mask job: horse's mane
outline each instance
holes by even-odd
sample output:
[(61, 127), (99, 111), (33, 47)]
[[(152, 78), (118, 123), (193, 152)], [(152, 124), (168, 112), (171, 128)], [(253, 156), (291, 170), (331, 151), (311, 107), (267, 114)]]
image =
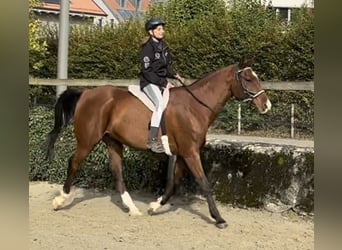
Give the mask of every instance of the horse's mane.
[(226, 70), (230, 67), (232, 66), (227, 66), (229, 67), (225, 67), (220, 69), (216, 71), (213, 71), (206, 74), (200, 78), (196, 80), (187, 86), (191, 86), (196, 84), (202, 81), (216, 76), (217, 75), (222, 73), (222, 71)]

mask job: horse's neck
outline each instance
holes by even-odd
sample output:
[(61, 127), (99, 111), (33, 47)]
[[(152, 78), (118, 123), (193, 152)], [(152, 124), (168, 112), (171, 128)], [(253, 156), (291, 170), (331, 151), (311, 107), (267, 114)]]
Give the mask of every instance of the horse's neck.
[(199, 99), (210, 107), (214, 112), (210, 115), (216, 117), (217, 113), (221, 111), (225, 104), (231, 96), (230, 86), (233, 79), (232, 77), (229, 77), (229, 72), (230, 68), (227, 67), (219, 71), (209, 75), (198, 82), (190, 86), (190, 89), (194, 94)]

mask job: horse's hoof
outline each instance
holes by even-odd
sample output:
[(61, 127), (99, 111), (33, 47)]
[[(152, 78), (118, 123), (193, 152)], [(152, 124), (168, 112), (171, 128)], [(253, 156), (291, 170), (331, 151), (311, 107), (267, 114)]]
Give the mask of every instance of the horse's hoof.
[(133, 210), (129, 211), (129, 216), (142, 216), (143, 214), (138, 210)]
[(60, 209), (61, 207), (62, 209), (63, 201), (60, 197), (55, 197), (52, 202), (52, 206), (54, 211), (56, 211)]
[(58, 204), (56, 204), (53, 200), (52, 206), (54, 211), (58, 211), (59, 209), (60, 208)]
[(223, 229), (227, 227), (229, 225), (225, 222), (220, 222), (215, 224), (219, 229)]
[(155, 214), (154, 212), (155, 212), (153, 208), (149, 208), (147, 212), (150, 216), (151, 216)]

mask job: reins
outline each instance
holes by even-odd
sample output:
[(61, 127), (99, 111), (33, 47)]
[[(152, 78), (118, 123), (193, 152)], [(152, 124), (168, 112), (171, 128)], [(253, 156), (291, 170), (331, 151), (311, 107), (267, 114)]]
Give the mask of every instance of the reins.
[[(248, 90), (248, 88), (247, 88), (244, 80), (242, 78), (241, 80), (240, 74), (241, 72), (249, 67), (246, 68), (242, 69), (236, 71), (236, 77), (237, 79), (240, 83), (244, 91), (244, 93), (248, 95), (248, 98), (247, 98), (241, 101), (244, 102), (250, 102), (254, 99), (266, 91), (262, 90), (261, 90), (255, 93), (255, 92)], [(214, 110), (205, 103), (198, 98), (193, 93), (188, 87), (182, 80), (178, 79), (178, 80), (188, 93), (199, 103), (203, 106), (210, 110), (210, 111), (214, 113)]]
[(196, 97), (193, 93), (188, 87), (182, 80), (178, 79), (178, 80), (190, 95), (199, 103), (208, 109), (212, 112), (215, 113), (214, 110), (205, 103)]

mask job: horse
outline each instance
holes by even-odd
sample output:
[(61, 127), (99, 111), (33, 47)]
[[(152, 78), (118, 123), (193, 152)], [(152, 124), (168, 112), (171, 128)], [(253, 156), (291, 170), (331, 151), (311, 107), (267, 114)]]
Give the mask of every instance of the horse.
[[(209, 183), (203, 169), (200, 156), (200, 150), (205, 144), (207, 131), (214, 120), (230, 98), (234, 97), (239, 100), (248, 101), (254, 105), (262, 115), (271, 110), (271, 103), (266, 93), (261, 87), (257, 74), (251, 68), (252, 64), (251, 60), (242, 60), (238, 63), (230, 65), (211, 73), (200, 79), (188, 85), (174, 87), (170, 89), (169, 103), (164, 113), (165, 117), (166, 130), (172, 155), (169, 160), (169, 177), (164, 194), (155, 201), (150, 203), (148, 213), (152, 215), (163, 205), (168, 201), (180, 184), (184, 171), (190, 170), (207, 201), (210, 214), (218, 228), (225, 228), (228, 224), (221, 216), (216, 206)], [(46, 157), (50, 159), (54, 156), (54, 145), (62, 129), (73, 122), (77, 146), (74, 153), (69, 159), (66, 179), (59, 196), (55, 197), (52, 203), (54, 209), (57, 210), (71, 204), (73, 200), (73, 182), (80, 169), (80, 165), (99, 142), (103, 141), (107, 146), (110, 160), (111, 170), (116, 177), (116, 189), (120, 193), (123, 205), (127, 207), (130, 215), (143, 215), (135, 205), (125, 186), (122, 171), (123, 149), (124, 145), (140, 150), (147, 150), (147, 144), (149, 125), (152, 113), (144, 104), (129, 92), (127, 88), (107, 85), (88, 89), (67, 89), (59, 97), (55, 105), (54, 116), (54, 127), (48, 135)]]

